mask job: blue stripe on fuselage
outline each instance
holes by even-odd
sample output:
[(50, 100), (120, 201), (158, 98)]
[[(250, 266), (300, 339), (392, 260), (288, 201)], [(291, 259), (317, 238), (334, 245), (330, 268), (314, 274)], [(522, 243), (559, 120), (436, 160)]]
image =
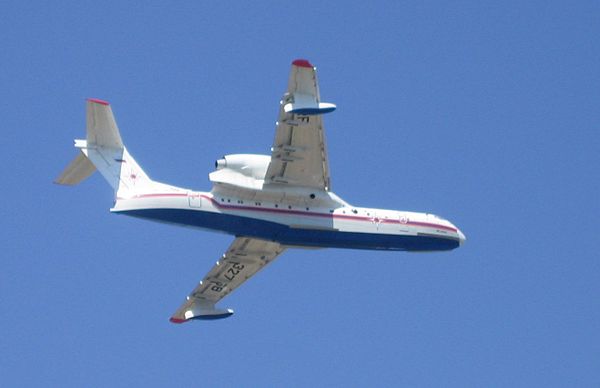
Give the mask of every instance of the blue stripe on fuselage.
[(450, 250), (458, 247), (460, 242), (456, 239), (430, 236), (414, 236), (349, 232), (329, 230), (294, 228), (278, 223), (252, 218), (228, 214), (184, 209), (139, 209), (135, 210), (118, 211), (117, 213), (156, 221), (225, 232), (232, 235), (253, 237), (277, 242), (286, 245), (377, 250), (426, 251), (437, 251)]

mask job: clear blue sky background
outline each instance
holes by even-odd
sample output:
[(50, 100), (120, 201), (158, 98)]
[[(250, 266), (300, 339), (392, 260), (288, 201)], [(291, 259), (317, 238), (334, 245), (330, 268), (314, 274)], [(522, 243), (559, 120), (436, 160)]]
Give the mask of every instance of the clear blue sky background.
[[(511, 1), (326, 2), (325, 1), (145, 2), (141, 7), (108, 1), (45, 2), (3, 1), (0, 6), (0, 92), (2, 181), (0, 287), (0, 386), (358, 386), (465, 387), (600, 386), (600, 270), (598, 244), (600, 157), (600, 6), (597, 2)], [(109, 99), (128, 149), (153, 178), (204, 191), (215, 159), (227, 153), (269, 153), (280, 97), (285, 89), (291, 60), (306, 57), (318, 67), (323, 100), (336, 103), (339, 109), (325, 118), (334, 191), (351, 203), (364, 206), (434, 212), (451, 220), (467, 234), (467, 245), (450, 253), (416, 254), (340, 250), (290, 251), (222, 302), (237, 313), (227, 320), (173, 325), (167, 319), (232, 241), (230, 236), (150, 223), (109, 214), (113, 192), (99, 175), (72, 189), (50, 183), (75, 155), (71, 140), (85, 136), (85, 97)]]

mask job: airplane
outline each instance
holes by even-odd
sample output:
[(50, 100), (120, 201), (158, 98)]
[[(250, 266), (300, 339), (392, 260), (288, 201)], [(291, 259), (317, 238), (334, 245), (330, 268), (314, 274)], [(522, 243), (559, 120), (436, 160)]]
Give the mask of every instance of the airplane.
[(92, 98), (86, 101), (86, 139), (75, 139), (75, 146), (80, 152), (54, 182), (65, 185), (76, 185), (98, 170), (115, 191), (115, 201), (111, 212), (159, 222), (227, 233), (235, 237), (228, 249), (200, 282), (169, 320), (174, 323), (225, 318), (233, 315), (233, 310), (216, 307), (217, 303), (289, 248), (342, 248), (418, 252), (452, 250), (462, 245), (466, 239), (464, 234), (449, 221), (432, 214), (352, 206), (331, 191), (330, 174), (322, 116), (335, 110), (336, 104), (321, 102), (316, 69), (307, 59), (297, 59), (292, 62), (287, 89), (281, 100), (275, 135), (270, 155), (242, 154), (227, 155), (215, 161), (215, 170), (208, 175), (213, 187), (208, 193), (174, 186), (152, 180), (129, 153), (123, 142), (109, 102)]

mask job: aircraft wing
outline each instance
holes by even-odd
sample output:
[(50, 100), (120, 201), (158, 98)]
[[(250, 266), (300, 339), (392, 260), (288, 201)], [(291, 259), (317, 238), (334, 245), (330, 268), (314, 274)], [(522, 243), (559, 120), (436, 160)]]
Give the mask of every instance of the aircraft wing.
[(279, 243), (247, 237), (237, 237), (230, 246), (227, 251), (191, 293), (186, 300), (169, 320), (174, 323), (182, 323), (192, 319), (207, 320), (225, 318), (233, 314), (233, 310), (216, 308), (215, 304), (247, 280), (272, 261), (286, 249)]
[(281, 101), (274, 142), (273, 141), (271, 160), (265, 178), (265, 183), (312, 187), (326, 190), (330, 190), (330, 178), (324, 131), (321, 114), (330, 112), (335, 109), (335, 105), (321, 102), (315, 67), (305, 60), (295, 60), (292, 64), (287, 90)]

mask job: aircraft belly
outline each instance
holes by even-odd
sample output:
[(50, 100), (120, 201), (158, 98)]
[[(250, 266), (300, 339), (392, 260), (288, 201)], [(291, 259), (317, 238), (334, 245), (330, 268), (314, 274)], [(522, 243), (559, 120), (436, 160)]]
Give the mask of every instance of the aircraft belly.
[(261, 219), (217, 212), (182, 209), (159, 209), (137, 209), (121, 211), (119, 213), (131, 216), (155, 221), (218, 231), (237, 236), (245, 236), (259, 238), (279, 242), (284, 245), (297, 246), (342, 248), (378, 250), (427, 251), (450, 250), (459, 247), (459, 240), (450, 238), (439, 238), (433, 235), (416, 235), (376, 233), (358, 230), (336, 230), (316, 225), (304, 227), (300, 225), (289, 226), (285, 224)]

